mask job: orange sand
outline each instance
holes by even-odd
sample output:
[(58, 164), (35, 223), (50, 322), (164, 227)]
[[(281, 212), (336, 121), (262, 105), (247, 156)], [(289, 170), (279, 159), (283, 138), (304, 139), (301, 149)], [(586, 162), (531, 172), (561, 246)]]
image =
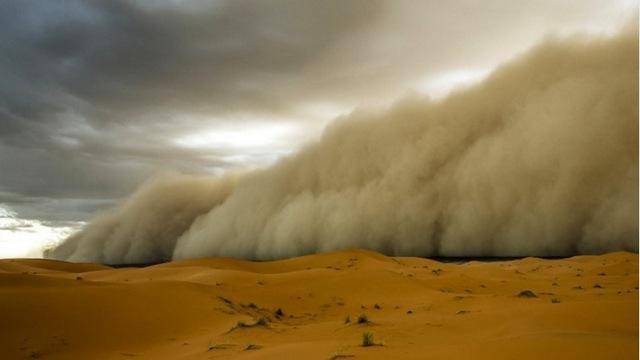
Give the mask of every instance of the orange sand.
[[(525, 259), (516, 261), (451, 264), (416, 258), (393, 258), (366, 251), (347, 251), (262, 263), (225, 259), (208, 259), (181, 261), (143, 268), (112, 269), (104, 266), (40, 260), (0, 260), (0, 359), (42, 358), (47, 359), (305, 359), (545, 359), (638, 359), (638, 254), (616, 253), (600, 256), (583, 256), (560, 260)], [(362, 333), (373, 332), (375, 342), (383, 346), (360, 347)], [(271, 320), (262, 325), (237, 327), (239, 321), (252, 325), (262, 316)], [(516, 296), (523, 290), (532, 290), (538, 296), (530, 298)], [(366, 314), (371, 323), (356, 324), (359, 314)], [(283, 316), (274, 315), (277, 308), (282, 308)], [(352, 323), (344, 324), (348, 315)]]

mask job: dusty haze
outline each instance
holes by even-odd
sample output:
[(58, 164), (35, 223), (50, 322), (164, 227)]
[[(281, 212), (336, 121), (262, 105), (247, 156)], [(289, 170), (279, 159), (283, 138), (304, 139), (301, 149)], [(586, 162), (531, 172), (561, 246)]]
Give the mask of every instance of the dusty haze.
[(355, 247), (372, 249), (392, 255), (415, 255), (474, 256), (565, 255), (623, 250), (638, 251), (638, 38), (636, 28), (612, 38), (589, 38), (551, 39), (493, 72), (484, 82), (439, 101), (409, 97), (386, 111), (360, 110), (329, 125), (320, 141), (266, 169), (232, 178), (196, 178), (179, 174), (151, 180), (114, 210), (99, 214), (81, 231), (46, 253), (47, 257), (78, 261), (116, 263), (145, 262), (211, 256), (269, 259)]

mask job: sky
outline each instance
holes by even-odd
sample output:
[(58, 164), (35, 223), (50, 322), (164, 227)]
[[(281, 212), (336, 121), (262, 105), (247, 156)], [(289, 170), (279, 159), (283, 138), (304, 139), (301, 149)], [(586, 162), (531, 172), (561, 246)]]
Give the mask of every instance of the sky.
[(0, 3), (0, 142), (0, 257), (41, 257), (43, 246), (60, 240), (84, 224), (96, 212), (114, 205), (151, 176), (168, 172), (195, 174), (220, 174), (241, 169), (263, 167), (319, 138), (326, 125), (357, 108), (385, 107), (406, 96), (443, 97), (453, 89), (480, 81), (493, 69), (548, 36), (568, 36), (575, 33), (615, 33), (629, 18), (637, 15), (637, 1), (586, 0), (554, 1), (320, 1), (198, 1), (176, 0), (144, 1), (14, 1)]

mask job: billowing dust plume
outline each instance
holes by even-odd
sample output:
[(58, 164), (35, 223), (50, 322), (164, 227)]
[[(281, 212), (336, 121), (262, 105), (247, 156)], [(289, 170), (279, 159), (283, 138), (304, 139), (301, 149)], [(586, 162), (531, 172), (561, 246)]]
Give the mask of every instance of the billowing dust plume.
[(638, 28), (612, 38), (549, 40), (498, 69), (483, 82), (439, 101), (408, 98), (383, 113), (358, 111), (329, 125), (320, 141), (266, 169), (249, 173), (236, 179), (175, 176), (152, 180), (116, 208), (98, 216), (82, 230), (48, 252), (46, 256), (76, 261), (124, 263), (211, 256), (270, 259), (355, 247), (367, 248), (395, 255), (479, 256), (566, 255), (623, 250), (638, 251)]

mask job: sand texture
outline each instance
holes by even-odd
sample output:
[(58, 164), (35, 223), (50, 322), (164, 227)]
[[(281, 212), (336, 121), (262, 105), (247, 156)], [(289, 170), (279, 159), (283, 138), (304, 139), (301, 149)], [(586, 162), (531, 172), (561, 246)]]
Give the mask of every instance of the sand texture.
[[(142, 268), (120, 268), (42, 260), (0, 260), (0, 359), (352, 359), (638, 359), (638, 254), (621, 253), (556, 260), (526, 259), (496, 262), (443, 263), (427, 259), (388, 257), (372, 252), (358, 250), (308, 256), (272, 262), (253, 262), (219, 258), (181, 261)], [(373, 346), (361, 347), (364, 332), (373, 333)], [(368, 319), (358, 324), (361, 313)]]

